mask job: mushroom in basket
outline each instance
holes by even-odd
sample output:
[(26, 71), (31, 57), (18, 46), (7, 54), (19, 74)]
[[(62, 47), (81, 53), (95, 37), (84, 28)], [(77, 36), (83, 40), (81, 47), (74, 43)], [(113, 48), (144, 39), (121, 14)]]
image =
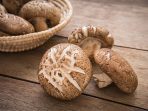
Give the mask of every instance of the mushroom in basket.
[(6, 9), (9, 13), (17, 15), (22, 6), (29, 1), (31, 0), (2, 0), (2, 3)]
[(136, 75), (134, 71), (130, 65), (125, 59), (115, 52), (110, 49), (113, 45), (114, 40), (113, 38), (106, 29), (99, 27), (88, 26), (86, 27), (79, 28), (75, 30), (74, 30), (70, 36), (68, 37), (68, 41), (71, 43), (78, 45), (85, 51), (88, 56), (88, 57), (93, 58), (100, 68), (104, 73), (99, 75), (100, 74), (94, 75), (95, 80), (96, 80), (98, 85), (100, 88), (105, 87), (113, 82), (114, 82), (119, 89), (126, 93), (133, 93), (137, 87), (138, 83), (138, 80)]
[(34, 0), (32, 1), (31, 1), (25, 4), (21, 9), (19, 13), (19, 14), (21, 17), (26, 19), (27, 20), (28, 20), (34, 25), (36, 32), (40, 31), (47, 30), (49, 26), (47, 25), (50, 24), (53, 26), (57, 25), (58, 24), (59, 24), (61, 16), (61, 14), (60, 10), (56, 7), (50, 2), (45, 0)]
[(7, 13), (6, 9), (0, 4), (0, 30), (5, 36), (5, 32), (7, 34), (17, 35), (30, 33), (34, 32), (34, 28), (33, 25), (24, 19), (18, 16), (11, 14)]
[[(4, 6), (0, 4), (0, 16), (5, 13), (7, 12)], [(10, 34), (3, 33), (5, 32), (0, 31), (0, 36), (6, 36)]]

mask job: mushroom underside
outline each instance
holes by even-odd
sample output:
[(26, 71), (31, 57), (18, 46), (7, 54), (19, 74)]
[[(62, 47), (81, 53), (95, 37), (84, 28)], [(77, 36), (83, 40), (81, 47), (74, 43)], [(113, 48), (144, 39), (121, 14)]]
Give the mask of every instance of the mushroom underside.
[(138, 80), (136, 75), (134, 71), (130, 65), (125, 59), (115, 52), (110, 49), (104, 48), (102, 48), (95, 52), (94, 57), (95, 61), (99, 66), (102, 71), (108, 75), (117, 86), (118, 87), (124, 92), (129, 93), (133, 93), (136, 89), (138, 84)]

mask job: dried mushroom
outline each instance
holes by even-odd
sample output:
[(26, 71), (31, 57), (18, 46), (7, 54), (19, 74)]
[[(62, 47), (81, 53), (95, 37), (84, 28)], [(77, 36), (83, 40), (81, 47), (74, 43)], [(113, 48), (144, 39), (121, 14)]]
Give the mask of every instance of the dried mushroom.
[(17, 15), (20, 9), (23, 5), (29, 1), (31, 0), (2, 0), (2, 3), (5, 7), (9, 13), (16, 14)]
[(102, 74), (94, 74), (93, 77), (96, 82), (98, 87), (101, 88), (102, 88), (106, 87), (112, 83), (112, 79), (106, 74), (104, 73), (100, 73)]
[[(114, 41), (113, 37), (110, 35), (108, 30), (102, 27), (86, 26), (83, 27), (75, 29), (69, 36), (68, 39), (69, 42), (80, 46), (85, 52), (88, 56), (89, 58), (93, 59), (94, 55), (94, 52), (98, 49), (107, 47), (105, 48), (112, 48)], [(107, 78), (111, 78), (109, 76), (104, 73), (100, 74), (102, 75), (95, 74), (97, 75), (93, 75), (95, 79), (96, 80), (97, 80), (98, 87), (101, 88), (105, 87), (111, 84), (112, 82), (112, 80)], [(106, 78), (105, 80), (103, 79)]]
[(107, 74), (117, 86), (118, 87), (124, 92), (129, 93), (133, 93), (137, 87), (138, 83), (138, 80), (136, 75), (134, 71), (130, 65), (125, 59), (115, 52), (110, 49), (104, 48), (103, 48), (96, 51), (95, 50), (94, 57), (94, 58), (96, 62), (99, 66), (101, 70)]
[[(32, 1), (31, 1), (25, 4), (21, 9), (19, 13), (20, 16), (28, 20), (32, 19), (31, 20), (31, 22), (32, 22), (36, 25), (34, 25), (36, 30), (39, 31), (46, 30), (48, 29), (47, 25), (48, 26), (47, 24), (45, 19), (46, 19), (49, 20), (50, 20), (52, 26), (54, 26), (58, 24), (59, 24), (61, 16), (60, 10), (50, 2), (49, 2), (45, 0), (34, 0)], [(44, 24), (39, 23), (41, 22)], [(46, 18), (44, 19), (42, 18)], [(39, 17), (41, 18), (38, 18)]]
[[(7, 13), (7, 12), (4, 6), (0, 4), (0, 17), (4, 15), (3, 14)], [(5, 33), (4, 32), (0, 31), (0, 37), (10, 35)]]
[(31, 23), (30, 23), (24, 19), (18, 16), (12, 14), (7, 13), (0, 15), (0, 27), (1, 25), (0, 30), (1, 31), (5, 33), (15, 35), (26, 34), (34, 32), (34, 28)]
[(84, 90), (86, 86), (89, 82), (91, 78), (92, 74), (91, 72), (92, 68), (91, 64), (87, 56), (80, 47), (77, 46), (72, 44), (63, 43), (54, 46), (47, 51), (44, 55), (41, 61), (39, 69), (38, 78), (41, 85), (48, 93), (50, 95), (57, 98), (64, 100), (70, 100), (80, 95)]
[(137, 77), (135, 73), (128, 62), (122, 57), (118, 54), (110, 49), (113, 45), (114, 41), (113, 37), (109, 34), (108, 30), (105, 29), (100, 27), (86, 26), (88, 27), (77, 28), (79, 29), (74, 30), (70, 36), (68, 37), (68, 41), (71, 43), (79, 45), (86, 53), (89, 56), (87, 57), (93, 58), (100, 68), (104, 73), (100, 74), (93, 75), (95, 80), (97, 83), (99, 88), (101, 88), (105, 87), (109, 85), (113, 82), (124, 92), (127, 93), (133, 93), (137, 87), (138, 83), (138, 81)]

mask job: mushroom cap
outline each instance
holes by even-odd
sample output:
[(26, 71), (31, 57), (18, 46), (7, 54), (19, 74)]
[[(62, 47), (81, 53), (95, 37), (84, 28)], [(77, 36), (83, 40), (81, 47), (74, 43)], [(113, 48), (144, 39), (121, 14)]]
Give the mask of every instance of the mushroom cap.
[(101, 42), (101, 47), (104, 48), (111, 48), (113, 46), (114, 40), (112, 36), (110, 35), (112, 34), (109, 34), (108, 30), (104, 29), (106, 28), (101, 27), (97, 26), (99, 27), (89, 26), (85, 26), (80, 28), (75, 29), (72, 33), (68, 38), (69, 43), (77, 44), (78, 45), (83, 42), (83, 41), (89, 37), (94, 38), (100, 42)]
[(16, 15), (5, 13), (7, 14), (2, 14), (0, 17), (0, 30), (3, 32), (14, 35), (25, 34), (34, 32), (34, 28), (31, 23), (30, 23), (24, 19), (18, 16), (14, 16)]
[(47, 19), (51, 20), (51, 24), (54, 25), (55, 25), (59, 24), (61, 16), (61, 13), (59, 9), (54, 5), (50, 2), (43, 0), (33, 0), (35, 1), (31, 1), (25, 4), (21, 9), (19, 13), (20, 16), (28, 20), (32, 18), (39, 17), (43, 17)]
[(80, 47), (79, 47), (75, 45), (66, 43), (62, 43), (54, 46), (47, 51), (44, 55), (42, 59), (39, 67), (38, 78), (41, 85), (45, 90), (50, 95), (56, 98), (58, 98), (64, 100), (70, 100), (74, 98), (75, 98), (81, 94), (89, 82), (91, 78), (92, 74), (91, 72), (92, 68), (91, 64), (87, 56)]
[(31, 0), (2, 0), (2, 4), (4, 5), (8, 12), (14, 14), (18, 14), (18, 13), (20, 9), (23, 5), (24, 4), (29, 1)]
[(134, 71), (130, 65), (125, 59), (115, 52), (110, 49), (105, 48), (101, 48), (103, 49), (100, 49), (96, 51), (95, 50), (94, 58), (96, 62), (99, 66), (101, 70), (109, 76), (117, 86), (119, 88), (124, 92), (127, 93), (133, 93), (136, 89), (138, 84), (138, 80), (136, 75)]
[(0, 4), (0, 14), (3, 13), (7, 13), (7, 12), (4, 6)]

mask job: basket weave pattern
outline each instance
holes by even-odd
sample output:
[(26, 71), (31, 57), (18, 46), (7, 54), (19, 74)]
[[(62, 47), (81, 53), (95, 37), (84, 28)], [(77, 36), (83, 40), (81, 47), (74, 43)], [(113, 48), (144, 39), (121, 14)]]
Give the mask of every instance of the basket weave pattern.
[(32, 33), (24, 35), (14, 36), (6, 36), (0, 37), (0, 51), (5, 52), (18, 52), (32, 49), (37, 47), (45, 43), (48, 39), (54, 35), (60, 30), (68, 23), (71, 18), (73, 10), (71, 5), (69, 1), (70, 0), (50, 0), (53, 4), (61, 10), (61, 19), (59, 24), (51, 28), (50, 28), (47, 30), (39, 32)]

